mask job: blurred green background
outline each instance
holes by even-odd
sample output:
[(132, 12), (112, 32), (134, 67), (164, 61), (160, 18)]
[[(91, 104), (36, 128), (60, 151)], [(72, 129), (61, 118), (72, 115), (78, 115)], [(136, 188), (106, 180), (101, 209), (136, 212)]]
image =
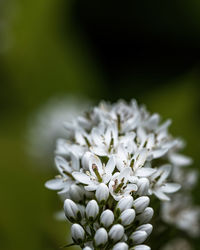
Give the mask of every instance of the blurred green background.
[[(186, 153), (194, 158), (194, 168), (199, 169), (200, 162), (199, 139), (200, 111), (200, 1), (196, 0), (158, 1), (131, 1), (117, 2), (112, 1), (50, 0), (0, 0), (0, 112), (1, 116), (0, 133), (1, 166), (0, 183), (0, 249), (5, 250), (29, 249), (34, 250), (54, 250), (67, 243), (67, 227), (65, 222), (56, 221), (53, 217), (54, 212), (62, 208), (57, 198), (56, 194), (44, 188), (44, 182), (53, 177), (52, 172), (39, 171), (43, 168), (42, 163), (35, 162), (27, 155), (26, 144), (27, 122), (34, 113), (51, 97), (62, 94), (76, 94), (88, 97), (96, 103), (102, 99), (114, 101), (120, 98), (128, 100), (135, 98), (141, 103), (145, 103), (149, 110), (160, 113), (164, 119), (170, 117), (174, 120), (170, 131), (175, 135), (183, 137), (187, 143)], [(198, 192), (199, 185), (193, 192), (196, 204), (200, 204), (200, 198)], [(198, 250), (200, 242), (197, 238), (194, 242)]]

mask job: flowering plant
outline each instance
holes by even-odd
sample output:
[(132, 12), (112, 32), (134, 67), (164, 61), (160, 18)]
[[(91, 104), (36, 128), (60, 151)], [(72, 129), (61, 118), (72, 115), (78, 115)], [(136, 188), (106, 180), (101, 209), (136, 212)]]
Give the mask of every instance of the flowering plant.
[(134, 99), (129, 104), (120, 101), (113, 105), (103, 102), (83, 115), (65, 123), (68, 139), (58, 139), (57, 144), (55, 161), (59, 174), (55, 179), (46, 182), (46, 188), (57, 190), (59, 195), (64, 201), (64, 211), (67, 219), (72, 223), (71, 232), (73, 243), (86, 250), (93, 249), (106, 249), (123, 250), (127, 249), (144, 250), (151, 249), (144, 242), (150, 235), (153, 227), (150, 223), (154, 213), (153, 209), (150, 205), (153, 195), (163, 202), (170, 200), (170, 196), (182, 187), (173, 177), (175, 169), (180, 174), (183, 166), (190, 164), (191, 159), (178, 153), (183, 146), (183, 142), (168, 133), (168, 128), (171, 123), (170, 119), (160, 125), (160, 116), (156, 114), (150, 114), (143, 106), (139, 106)]

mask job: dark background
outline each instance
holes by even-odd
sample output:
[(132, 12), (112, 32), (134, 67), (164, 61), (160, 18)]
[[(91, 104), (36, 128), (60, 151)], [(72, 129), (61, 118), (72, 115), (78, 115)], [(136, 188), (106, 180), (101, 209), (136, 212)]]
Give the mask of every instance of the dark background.
[[(200, 100), (200, 4), (199, 0), (153, 1), (101, 1), (61, 0), (57, 1), (51, 0), (0, 0), (0, 113), (1, 117), (0, 130), (1, 171), (0, 178), (0, 239), (1, 249), (8, 250), (28, 249), (33, 250), (53, 250), (66, 243), (67, 239), (66, 223), (54, 220), (52, 214), (62, 207), (54, 192), (44, 189), (44, 182), (52, 177), (52, 172), (38, 171), (43, 165), (30, 159), (26, 153), (26, 145), (25, 138), (27, 131), (27, 121), (38, 109), (52, 97), (62, 94), (84, 95), (96, 103), (102, 99), (114, 101), (120, 98), (127, 100), (135, 98), (141, 103), (145, 103), (151, 112), (159, 112), (163, 118), (173, 118), (171, 133), (184, 138), (187, 142), (187, 146), (184, 152), (194, 158), (194, 168), (199, 170), (200, 158), (199, 150)], [(199, 204), (198, 186), (193, 193), (195, 202)], [(193, 240), (197, 250), (200, 242)]]

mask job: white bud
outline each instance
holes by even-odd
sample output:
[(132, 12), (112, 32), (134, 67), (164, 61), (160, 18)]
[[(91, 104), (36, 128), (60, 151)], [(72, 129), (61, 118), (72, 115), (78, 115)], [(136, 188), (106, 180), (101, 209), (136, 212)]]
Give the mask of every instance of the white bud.
[(96, 201), (94, 200), (90, 200), (92, 201), (89, 201), (86, 207), (86, 215), (88, 219), (93, 220), (96, 218), (99, 212), (99, 207)]
[(107, 231), (103, 228), (99, 228), (96, 232), (94, 237), (95, 245), (95, 246), (100, 247), (104, 246), (107, 242), (108, 240), (108, 236)]
[(106, 210), (101, 214), (100, 219), (101, 224), (106, 228), (107, 228), (113, 224), (114, 219), (114, 215), (112, 211), (108, 209)]
[(73, 222), (74, 221), (78, 219), (81, 219), (81, 215), (80, 211), (77, 206), (72, 200), (68, 199), (67, 198), (64, 202), (64, 211), (66, 216), (69, 220)]
[(128, 250), (129, 248), (129, 246), (124, 242), (120, 242), (116, 244), (115, 244), (113, 248), (113, 250)]
[(153, 209), (151, 207), (147, 207), (141, 214), (137, 216), (138, 221), (139, 219), (140, 224), (145, 224), (149, 222), (152, 218), (154, 213)]
[(148, 179), (146, 178), (140, 178), (137, 183), (138, 188), (137, 193), (139, 196), (146, 195), (148, 194), (149, 186), (150, 184)]
[(144, 231), (137, 231), (133, 232), (130, 236), (130, 244), (137, 244), (135, 245), (143, 243), (147, 238), (148, 236), (146, 232)]
[(116, 224), (112, 226), (109, 232), (109, 236), (111, 240), (115, 242), (120, 241), (124, 234), (124, 228), (123, 226), (119, 224)]
[(82, 249), (84, 250), (93, 250), (91, 247), (87, 246)]
[(144, 224), (136, 228), (136, 231), (145, 231), (149, 237), (150, 233), (151, 234), (153, 227), (151, 224)]
[(70, 197), (71, 199), (76, 202), (79, 202), (84, 199), (84, 189), (77, 185), (73, 184), (73, 186), (72, 184), (69, 191)]
[(123, 226), (125, 226), (129, 225), (134, 221), (135, 217), (135, 210), (133, 209), (127, 209), (121, 213), (120, 217), (120, 221)]
[(85, 232), (83, 228), (78, 224), (73, 224), (71, 228), (71, 235), (74, 241), (75, 242), (79, 244), (83, 242), (85, 237)]
[(97, 188), (96, 193), (97, 194), (95, 194), (98, 201), (98, 202), (102, 203), (100, 202), (106, 202), (107, 198), (108, 200), (109, 194), (109, 190), (107, 185), (103, 183), (101, 183)]
[(135, 200), (134, 199), (133, 205), (135, 209), (136, 213), (140, 213), (144, 211), (144, 209), (148, 206), (150, 201), (149, 197), (145, 196), (141, 196), (143, 197), (140, 197)]
[(152, 249), (148, 246), (144, 245), (138, 245), (133, 248), (135, 250), (150, 250)]
[(127, 196), (126, 196), (120, 200), (117, 204), (117, 205), (116, 209), (120, 211), (121, 212), (122, 212), (127, 209), (131, 208), (133, 205), (133, 197), (129, 195)]
[(91, 152), (87, 151), (83, 156), (81, 160), (82, 167), (86, 170), (89, 170), (89, 166), (90, 158), (92, 154)]

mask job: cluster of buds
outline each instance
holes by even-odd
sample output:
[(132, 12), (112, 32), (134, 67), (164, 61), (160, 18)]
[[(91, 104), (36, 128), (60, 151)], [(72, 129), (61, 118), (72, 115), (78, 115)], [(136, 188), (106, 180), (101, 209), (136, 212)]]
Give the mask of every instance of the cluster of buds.
[(179, 162), (184, 162), (188, 159), (178, 153), (183, 144), (180, 139), (174, 139), (168, 132), (169, 120), (160, 125), (160, 117), (157, 113), (152, 115), (143, 107), (139, 107), (134, 99), (130, 104), (121, 101), (112, 105), (103, 103), (82, 115), (65, 124), (67, 139), (59, 139), (57, 144), (55, 161), (59, 174), (55, 179), (46, 182), (46, 188), (57, 190), (64, 202), (64, 209), (66, 217), (73, 223), (71, 230), (73, 241), (84, 249), (131, 249), (144, 250), (150, 248), (143, 243), (152, 231), (152, 227), (149, 223), (153, 215), (153, 209), (149, 207), (150, 197), (154, 194), (160, 201), (170, 201), (170, 194), (179, 190), (181, 186), (177, 183), (168, 181), (171, 177), (173, 167)]
[(77, 191), (71, 195), (71, 199), (66, 199), (64, 202), (64, 209), (67, 219), (73, 224), (71, 228), (71, 233), (74, 243), (80, 245), (84, 250), (95, 249), (103, 249), (126, 250), (130, 249), (145, 250), (151, 249), (147, 246), (142, 244), (152, 232), (152, 226), (149, 222), (153, 215), (153, 208), (148, 207), (150, 200), (146, 195), (135, 199), (130, 195), (123, 198), (117, 202), (109, 194), (108, 188), (104, 183), (100, 184), (95, 193), (94, 197), (89, 196), (89, 200), (86, 193), (73, 185), (72, 189)]

